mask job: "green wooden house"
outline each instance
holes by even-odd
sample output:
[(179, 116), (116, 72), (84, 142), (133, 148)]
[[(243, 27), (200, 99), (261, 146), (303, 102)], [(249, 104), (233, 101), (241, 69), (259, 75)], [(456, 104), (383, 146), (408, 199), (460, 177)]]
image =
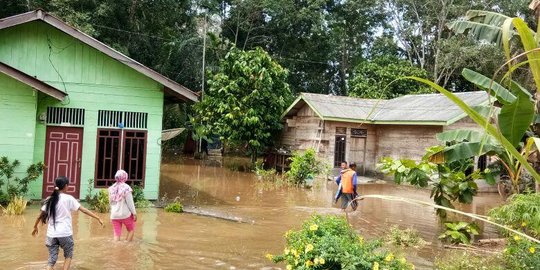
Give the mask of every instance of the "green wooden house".
[(47, 196), (54, 188), (54, 179), (58, 176), (68, 176), (71, 182), (68, 192), (78, 198), (84, 198), (91, 178), (95, 188), (105, 188), (114, 182), (114, 175), (117, 169), (124, 169), (129, 173), (130, 183), (143, 185), (147, 199), (157, 199), (159, 190), (163, 102), (189, 102), (198, 100), (196, 94), (179, 84), (148, 68), (41, 10), (0, 19), (0, 155), (19, 160), (18, 174), (22, 175), (29, 164), (43, 161), (47, 167), (42, 178), (31, 185), (31, 198), (37, 199)]

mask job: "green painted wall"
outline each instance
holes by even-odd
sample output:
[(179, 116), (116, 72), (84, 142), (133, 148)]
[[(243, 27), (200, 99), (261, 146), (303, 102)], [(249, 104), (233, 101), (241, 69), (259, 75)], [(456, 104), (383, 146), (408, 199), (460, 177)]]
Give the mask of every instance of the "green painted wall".
[(16, 176), (23, 177), (27, 168), (33, 162), (34, 148), (34, 142), (36, 119), (36, 108), (37, 94), (32, 88), (9, 77), (0, 73), (0, 157), (7, 156), (12, 161), (16, 159), (20, 161), (20, 165), (16, 171)]
[[(148, 199), (157, 199), (159, 185), (161, 148), (158, 144), (162, 128), (163, 94), (161, 85), (121, 63), (42, 22), (33, 22), (0, 31), (0, 61), (34, 76), (68, 93), (69, 99), (59, 102), (42, 94), (39, 95), (37, 115), (45, 112), (48, 106), (85, 108), (85, 118), (80, 197), (85, 198), (87, 187), (87, 180), (94, 178), (98, 110), (110, 110), (148, 112), (148, 132), (145, 185), (145, 194)], [(45, 134), (46, 126), (38, 121), (35, 126), (35, 148), (33, 162), (44, 160)], [(33, 191), (41, 196), (42, 179), (31, 187)]]

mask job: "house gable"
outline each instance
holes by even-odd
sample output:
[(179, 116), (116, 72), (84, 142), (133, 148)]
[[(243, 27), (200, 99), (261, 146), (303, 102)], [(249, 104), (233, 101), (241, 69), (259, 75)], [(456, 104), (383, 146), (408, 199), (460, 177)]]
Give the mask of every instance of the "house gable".
[[(140, 113), (145, 115), (146, 128), (144, 128), (146, 145), (144, 156), (144, 191), (147, 198), (154, 199), (158, 197), (161, 148), (159, 142), (161, 137), (164, 95), (163, 86), (151, 78), (112, 58), (104, 53), (42, 21), (36, 20), (0, 30), (0, 61), (17, 69), (67, 94), (62, 101), (44, 94), (31, 91), (23, 95), (34, 95), (35, 103), (30, 107), (34, 110), (23, 117), (32, 121), (33, 131), (24, 133), (31, 133), (31, 155), (24, 159), (25, 163), (45, 161), (47, 127), (51, 125), (45, 121), (35, 121), (48, 113), (48, 108), (74, 108), (84, 110), (84, 118), (83, 135), (82, 154), (80, 166), (80, 197), (84, 198), (88, 185), (88, 179), (95, 179), (99, 130), (105, 128), (120, 130), (117, 125), (105, 127), (98, 124), (99, 113), (104, 111)], [(43, 181), (36, 181), (31, 184), (30, 191), (34, 198), (41, 198)], [(12, 102), (14, 97), (10, 96), (8, 101)], [(0, 85), (5, 88), (3, 80)]]
[[(0, 29), (7, 29), (33, 22), (42, 22), (64, 33), (97, 50), (113, 59), (154, 80), (162, 85), (165, 92), (183, 100), (197, 101), (197, 95), (183, 86), (169, 79), (155, 71), (141, 64), (82, 32), (70, 26), (64, 22), (52, 16), (41, 10), (37, 10), (26, 13), (2, 19), (0, 19)], [(64, 47), (60, 49), (63, 50), (68, 47)], [(51, 47), (50, 42), (47, 46)]]
[(35, 21), (0, 30), (0, 61), (1, 61), (38, 79), (53, 85), (69, 94), (70, 90), (67, 84), (77, 84), (119, 86), (127, 86), (135, 88), (158, 89), (162, 88), (156, 82), (78, 40), (41, 21)]

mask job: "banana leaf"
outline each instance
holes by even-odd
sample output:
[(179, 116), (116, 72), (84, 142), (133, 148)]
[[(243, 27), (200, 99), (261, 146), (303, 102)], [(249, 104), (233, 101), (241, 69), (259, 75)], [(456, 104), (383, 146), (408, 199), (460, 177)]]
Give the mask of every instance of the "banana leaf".
[(444, 144), (454, 142), (479, 142), (486, 137), (486, 134), (479, 131), (468, 129), (458, 129), (454, 130), (450, 130), (437, 134), (437, 140)]
[(533, 121), (535, 113), (534, 103), (525, 95), (519, 95), (513, 103), (504, 105), (499, 114), (498, 121), (499, 129), (504, 137), (515, 147), (517, 147), (523, 138), (527, 130)]
[(496, 82), (489, 78), (479, 73), (469, 69), (464, 68), (462, 72), (462, 76), (467, 80), (472, 83), (486, 91), (496, 98), (500, 102), (503, 104), (510, 104), (516, 100), (516, 96), (512, 92)]
[(503, 35), (502, 27), (504, 23), (509, 17), (499, 13), (479, 10), (469, 10), (466, 14), (464, 18), (451, 22), (447, 25), (449, 29), (456, 33), (468, 35), (477, 40), (481, 40), (497, 44), (502, 45)]
[(496, 140), (492, 137), (482, 132), (475, 130), (460, 129), (456, 130), (452, 130), (443, 132), (436, 135), (437, 140), (444, 144), (454, 142), (480, 142), (485, 140), (485, 143), (493, 144), (497, 144)]
[(502, 153), (504, 150), (500, 145), (486, 144), (479, 141), (477, 142), (462, 142), (445, 148), (442, 152), (444, 155), (445, 162), (451, 162), (471, 158), (476, 156), (480, 156), (485, 154), (489, 154)]
[(508, 140), (501, 134), (501, 132), (484, 117), (468, 105), (462, 100), (454, 94), (442, 87), (433, 82), (426, 79), (421, 78), (412, 76), (411, 76), (401, 78), (403, 79), (411, 79), (420, 82), (429, 86), (433, 88), (448, 98), (458, 106), (474, 121), (481, 127), (485, 129), (488, 134), (493, 136), (500, 143), (504, 149), (510, 153), (517, 161), (522, 163), (525, 168), (533, 177), (535, 181), (540, 182), (540, 175), (536, 171)]
[(526, 96), (530, 99), (532, 100), (533, 98), (531, 93), (517, 82), (513, 80), (510, 80), (509, 85), (509, 89), (514, 93), (517, 95), (522, 95)]

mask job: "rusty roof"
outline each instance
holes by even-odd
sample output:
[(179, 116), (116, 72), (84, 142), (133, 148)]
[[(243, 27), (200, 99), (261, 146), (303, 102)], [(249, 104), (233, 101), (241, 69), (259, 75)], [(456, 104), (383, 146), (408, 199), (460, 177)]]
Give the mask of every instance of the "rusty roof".
[[(389, 100), (375, 99), (367, 99), (339, 96), (308, 93), (301, 93), (297, 99), (284, 114), (284, 116), (289, 116), (295, 115), (306, 103), (322, 120), (349, 122), (369, 123), (378, 124), (407, 124), (430, 125), (448, 125), (463, 118), (467, 115), (454, 103), (445, 96), (441, 94), (429, 94), (407, 95)], [(468, 105), (473, 106), (486, 105), (489, 101), (489, 97), (487, 93), (483, 91), (454, 93)]]
[(42, 10), (37, 10), (1, 19), (0, 20), (0, 29), (3, 29), (26, 23), (33, 21), (42, 21), (77, 39), (116, 60), (132, 68), (142, 74), (150, 78), (164, 86), (164, 90), (167, 94), (172, 95), (185, 101), (189, 100), (194, 101), (198, 101), (198, 95), (192, 91), (178, 83), (153, 70), (130, 58), (92, 37), (84, 33)]

